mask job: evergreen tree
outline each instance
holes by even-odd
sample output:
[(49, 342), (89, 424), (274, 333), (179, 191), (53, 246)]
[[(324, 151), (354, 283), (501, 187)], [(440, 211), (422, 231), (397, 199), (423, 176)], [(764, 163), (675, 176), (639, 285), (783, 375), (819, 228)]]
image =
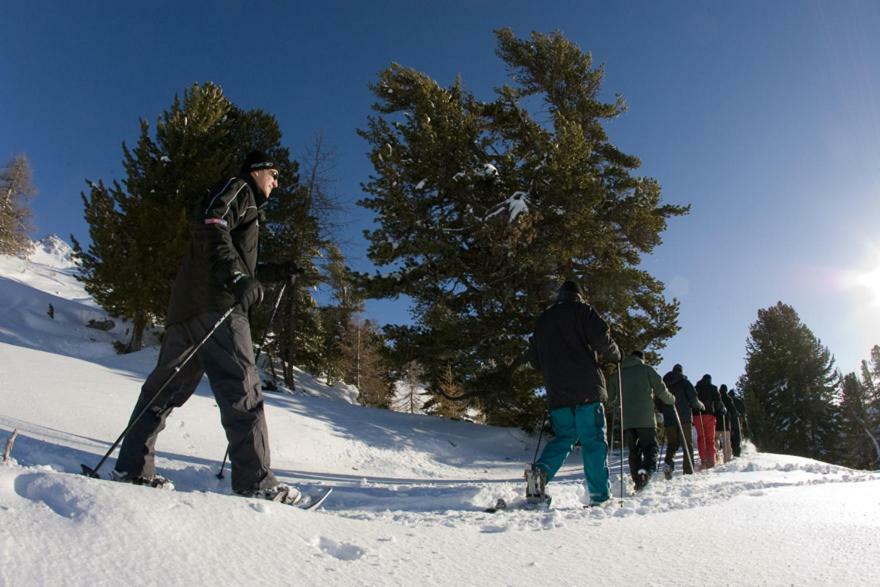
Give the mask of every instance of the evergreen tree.
[(880, 346), (876, 345), (871, 349), (871, 361), (862, 361), (861, 370), (861, 384), (865, 392), (865, 401), (866, 405), (865, 424), (866, 434), (871, 438), (874, 451), (869, 468), (876, 469), (880, 468), (880, 430)]
[(354, 316), (363, 310), (363, 297), (346, 266), (341, 252), (337, 246), (331, 245), (326, 248), (327, 260), (324, 266), (325, 276), (325, 283), (330, 287), (331, 303), (321, 308), (322, 322), (324, 338), (323, 344), (324, 366), (322, 371), (330, 384), (345, 378), (347, 358), (344, 354), (344, 339), (351, 336), (351, 329), (360, 327), (355, 325)]
[(80, 266), (80, 271), (77, 278), (84, 282), (85, 288), (98, 304), (114, 317), (125, 316), (133, 321), (133, 335), (125, 349), (128, 352), (139, 350), (142, 345), (143, 334), (147, 325), (154, 320), (158, 313), (152, 295), (156, 283), (146, 279), (143, 265), (153, 262), (149, 257), (150, 246), (138, 240), (144, 234), (148, 221), (145, 207), (139, 207), (137, 198), (131, 197), (115, 181), (111, 188), (100, 182), (90, 182), (90, 196), (82, 195), (86, 222), (90, 225), (91, 243), (86, 253), (75, 237), (71, 236), (74, 254)]
[(466, 415), (467, 411), (460, 399), (464, 392), (460, 385), (457, 384), (451, 367), (447, 366), (442, 372), (438, 381), (439, 392), (435, 394), (423, 404), (422, 408), (426, 413), (443, 417), (448, 418), (460, 419)]
[(855, 373), (850, 373), (843, 378), (840, 410), (841, 422), (841, 432), (839, 452), (840, 462), (849, 467), (863, 469), (876, 469), (880, 464), (880, 448), (878, 440), (869, 427), (867, 391)]
[[(372, 89), (378, 99), (366, 129), (359, 132), (369, 142), (375, 174), (363, 187), (369, 195), (360, 203), (376, 213), (378, 228), (367, 232), (370, 260), (392, 272), (366, 279), (371, 297), (412, 297), (414, 325), (387, 328), (399, 363), (415, 360), (423, 365), (429, 388), (439, 394), (441, 374), (450, 367), (463, 390), (462, 401), (480, 408), (494, 424), (524, 424), (543, 408), (533, 392), (541, 383), (536, 372), (520, 368), (534, 322), (564, 278), (580, 280), (592, 304), (614, 324), (614, 336), (625, 348), (660, 349), (677, 330), (678, 301), (666, 302), (662, 283), (637, 268), (643, 256), (659, 245), (669, 217), (687, 213), (688, 207), (661, 204), (661, 186), (653, 179), (632, 175), (641, 162), (612, 146), (601, 124), (625, 111), (622, 98), (607, 104), (598, 98), (604, 70), (593, 67), (591, 57), (558, 33), (519, 39), (508, 29), (497, 31), (498, 53), (510, 71), (513, 84), (498, 88), (493, 102), (481, 102), (467, 91), (459, 79), (446, 89), (423, 73), (395, 64), (381, 73)], [(540, 101), (550, 120), (540, 120), (528, 110)]]
[(759, 310), (757, 321), (750, 326), (750, 334), (746, 346), (746, 368), (737, 385), (742, 390), (751, 428), (752, 440), (761, 450), (828, 460), (834, 459), (838, 433), (834, 401), (839, 387), (839, 376), (834, 367), (834, 360), (830, 352), (801, 321), (792, 307), (780, 302), (770, 308)]
[(385, 348), (383, 335), (372, 321), (362, 321), (352, 318), (340, 341), (339, 347), (344, 381), (358, 388), (361, 403), (368, 406), (386, 408), (390, 407), (393, 397), (393, 385), (383, 352)]
[(18, 255), (27, 252), (31, 244), (28, 235), (31, 212), (28, 201), (37, 193), (33, 185), (30, 165), (25, 155), (18, 155), (11, 158), (0, 171), (0, 254)]
[(422, 413), (422, 409), (424, 402), (424, 384), (422, 379), (424, 370), (416, 361), (410, 361), (404, 366), (397, 379), (396, 392), (392, 405), (393, 410), (412, 414), (417, 413)]
[[(108, 187), (102, 182), (90, 183), (90, 194), (82, 196), (91, 242), (87, 251), (74, 240), (74, 251), (81, 265), (86, 290), (113, 315), (131, 318), (135, 326), (127, 350), (141, 349), (144, 329), (150, 324), (162, 321), (180, 260), (190, 238), (192, 212), (219, 181), (234, 175), (247, 152), (257, 149), (267, 152), (275, 160), (280, 172), (279, 184), (267, 207), (263, 231), (261, 261), (294, 261), (308, 269), (316, 246), (316, 224), (304, 191), (298, 181), (298, 165), (281, 145), (281, 133), (274, 117), (260, 110), (244, 111), (231, 103), (218, 86), (198, 83), (185, 91), (182, 99), (175, 97), (170, 108), (159, 116), (153, 137), (149, 123), (141, 119), (141, 134), (134, 150), (123, 144), (123, 163), (127, 178)], [(262, 333), (270, 310), (265, 303), (256, 313), (252, 334)], [(303, 290), (286, 295), (288, 304), (300, 301), (298, 308), (309, 306), (302, 303), (308, 292)], [(291, 337), (277, 337), (279, 346)]]

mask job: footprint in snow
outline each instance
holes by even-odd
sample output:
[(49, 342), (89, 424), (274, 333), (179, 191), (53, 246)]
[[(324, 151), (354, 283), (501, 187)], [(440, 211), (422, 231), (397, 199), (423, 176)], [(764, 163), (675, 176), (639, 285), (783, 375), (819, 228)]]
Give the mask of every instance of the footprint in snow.
[(42, 473), (19, 475), (15, 480), (15, 490), (20, 496), (33, 501), (42, 502), (55, 513), (64, 518), (77, 519), (87, 515), (94, 505), (90, 497), (75, 495), (70, 487), (53, 477)]
[(354, 561), (363, 557), (366, 551), (355, 544), (341, 542), (337, 542), (325, 537), (316, 537), (311, 540), (310, 544), (326, 554), (343, 561)]

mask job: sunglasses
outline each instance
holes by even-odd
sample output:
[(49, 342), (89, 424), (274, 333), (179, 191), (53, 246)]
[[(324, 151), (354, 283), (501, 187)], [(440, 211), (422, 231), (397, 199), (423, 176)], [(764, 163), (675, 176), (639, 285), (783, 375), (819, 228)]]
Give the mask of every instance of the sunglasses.
[(276, 170), (271, 170), (271, 177), (276, 180), (278, 180), (279, 176), (279, 172)]

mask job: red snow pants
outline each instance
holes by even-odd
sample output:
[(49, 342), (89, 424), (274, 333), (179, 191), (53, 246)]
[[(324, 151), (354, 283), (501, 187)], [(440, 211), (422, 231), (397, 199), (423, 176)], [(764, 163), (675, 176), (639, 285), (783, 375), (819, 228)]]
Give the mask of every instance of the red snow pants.
[(700, 414), (693, 417), (693, 424), (697, 433), (697, 439), (698, 451), (701, 463), (701, 471), (715, 466), (715, 433), (716, 419), (714, 415), (704, 414)]

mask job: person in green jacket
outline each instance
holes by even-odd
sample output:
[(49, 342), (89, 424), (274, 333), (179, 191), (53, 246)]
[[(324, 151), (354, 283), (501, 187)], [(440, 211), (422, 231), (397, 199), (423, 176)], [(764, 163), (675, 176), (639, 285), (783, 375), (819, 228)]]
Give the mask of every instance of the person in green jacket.
[[(659, 449), (656, 435), (655, 398), (668, 405), (675, 405), (675, 398), (667, 389), (660, 375), (649, 365), (644, 362), (644, 353), (636, 349), (622, 363), (621, 375), (623, 390), (623, 425), (624, 433), (629, 450), (629, 465), (636, 491), (643, 489), (656, 471)], [(608, 394), (618, 402), (619, 394), (618, 378), (611, 378)]]

